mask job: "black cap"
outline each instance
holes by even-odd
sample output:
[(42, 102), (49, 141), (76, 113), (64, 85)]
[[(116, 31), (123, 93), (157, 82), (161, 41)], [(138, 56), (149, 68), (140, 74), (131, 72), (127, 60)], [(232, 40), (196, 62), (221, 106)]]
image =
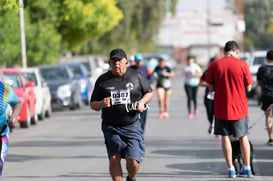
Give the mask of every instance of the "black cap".
[(115, 59), (116, 58), (120, 59), (125, 58), (127, 59), (127, 56), (124, 50), (120, 48), (116, 48), (118, 49), (113, 49), (110, 53), (110, 59)]

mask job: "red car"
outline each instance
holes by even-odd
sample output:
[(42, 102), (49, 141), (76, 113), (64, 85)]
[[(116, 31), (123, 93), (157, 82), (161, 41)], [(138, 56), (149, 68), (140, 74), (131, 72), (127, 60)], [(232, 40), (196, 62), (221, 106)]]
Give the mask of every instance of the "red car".
[(36, 124), (38, 119), (38, 117), (35, 112), (36, 97), (33, 88), (35, 84), (35, 83), (31, 81), (27, 81), (22, 75), (20, 71), (16, 69), (2, 69), (2, 72), (4, 76), (4, 81), (12, 86), (14, 91), (19, 98), (21, 99), (22, 103), (22, 109), (20, 114), (18, 118), (18, 122), (20, 123), (20, 127), (23, 128), (27, 128), (31, 124)]

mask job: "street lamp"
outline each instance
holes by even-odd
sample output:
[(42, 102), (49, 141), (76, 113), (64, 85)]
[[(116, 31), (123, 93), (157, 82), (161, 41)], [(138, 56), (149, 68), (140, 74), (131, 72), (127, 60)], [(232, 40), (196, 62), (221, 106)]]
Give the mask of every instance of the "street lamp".
[(23, 0), (19, 0), (19, 4), (20, 12), (19, 10), (20, 20), (20, 24), (21, 40), (21, 48), (22, 62), (23, 68), (26, 68), (27, 66), (26, 49), (25, 34), (24, 16), (24, 11)]

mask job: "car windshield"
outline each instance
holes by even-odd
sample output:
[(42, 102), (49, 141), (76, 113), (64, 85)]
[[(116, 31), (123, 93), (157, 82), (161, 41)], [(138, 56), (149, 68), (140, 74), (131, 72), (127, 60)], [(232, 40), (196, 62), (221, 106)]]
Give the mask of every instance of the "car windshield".
[(20, 76), (17, 74), (4, 74), (5, 83), (6, 81), (11, 87), (18, 88), (22, 87), (22, 83), (20, 79)]
[(255, 57), (253, 63), (253, 65), (258, 65), (265, 64), (265, 59), (266, 61), (265, 57)]
[(26, 79), (35, 83), (36, 86), (37, 84), (37, 76), (36, 78), (35, 73), (28, 73), (22, 72), (22, 74)]
[(65, 67), (54, 67), (50, 68), (43, 68), (41, 69), (41, 73), (43, 77), (46, 81), (58, 80), (69, 79), (69, 77), (68, 72), (67, 72)]
[(90, 74), (91, 72), (91, 68), (89, 62), (82, 62), (82, 66), (83, 64), (84, 66), (89, 72)]
[(82, 76), (82, 72), (80, 66), (69, 66), (73, 73), (77, 78), (77, 76), (81, 77)]

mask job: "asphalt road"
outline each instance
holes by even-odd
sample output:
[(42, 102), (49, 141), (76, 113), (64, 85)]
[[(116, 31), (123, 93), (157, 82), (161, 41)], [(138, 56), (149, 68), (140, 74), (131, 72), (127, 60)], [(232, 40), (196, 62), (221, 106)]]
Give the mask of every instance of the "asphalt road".
[[(108, 171), (108, 161), (102, 133), (100, 127), (99, 112), (91, 111), (86, 105), (80, 109), (71, 111), (69, 110), (54, 112), (51, 118), (42, 121), (28, 129), (17, 129), (11, 134), (9, 152), (7, 160), (4, 169), (4, 181), (111, 181)], [(176, 76), (173, 80), (173, 86), (170, 104), (170, 119), (157, 119), (158, 110), (156, 94), (151, 103), (145, 132), (146, 154), (137, 177), (137, 181), (155, 181), (224, 180), (230, 180), (227, 176), (227, 169), (221, 150), (220, 139), (208, 134), (208, 124), (203, 103), (204, 88), (200, 88), (198, 101), (199, 115), (191, 120), (187, 119), (186, 99), (183, 87), (183, 77), (178, 69)], [(273, 180), (273, 147), (266, 146), (267, 136), (265, 130), (264, 118), (262, 113), (255, 100), (249, 100), (249, 109), (250, 125), (251, 127), (249, 137), (254, 147), (254, 168), (256, 172), (256, 176), (250, 180)], [(125, 163), (123, 160), (124, 178), (126, 177)], [(234, 180), (246, 180), (241, 177)]]

